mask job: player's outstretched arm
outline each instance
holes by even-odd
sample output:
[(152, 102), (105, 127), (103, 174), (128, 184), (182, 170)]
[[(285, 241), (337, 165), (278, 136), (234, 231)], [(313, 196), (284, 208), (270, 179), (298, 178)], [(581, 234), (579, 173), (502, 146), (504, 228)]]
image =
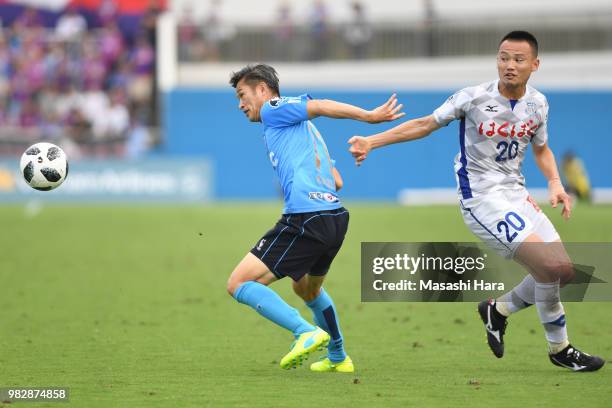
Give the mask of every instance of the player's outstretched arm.
[(355, 159), (358, 166), (366, 159), (368, 154), (371, 150), (391, 144), (409, 141), (423, 138), (441, 127), (435, 120), (433, 115), (427, 116), (411, 120), (383, 132), (366, 137), (360, 136), (353, 136), (348, 142), (351, 146), (349, 150)]
[(397, 120), (406, 114), (401, 112), (402, 104), (397, 104), (397, 97), (394, 93), (384, 104), (370, 111), (345, 103), (329, 100), (309, 100), (307, 103), (307, 109), (309, 120), (321, 116), (343, 119), (352, 119), (370, 123), (378, 123)]
[(567, 221), (571, 214), (571, 200), (569, 196), (565, 191), (560, 179), (555, 158), (553, 153), (546, 143), (540, 146), (533, 144), (533, 150), (536, 163), (548, 182), (549, 199), (553, 208), (556, 208), (559, 203), (563, 203), (562, 215)]

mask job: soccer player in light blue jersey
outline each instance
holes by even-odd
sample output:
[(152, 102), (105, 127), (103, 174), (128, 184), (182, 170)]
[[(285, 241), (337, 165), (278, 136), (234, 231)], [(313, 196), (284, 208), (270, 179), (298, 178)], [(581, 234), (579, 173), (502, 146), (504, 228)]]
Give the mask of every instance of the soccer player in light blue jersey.
[[(394, 94), (387, 102), (373, 110), (369, 111), (351, 105), (330, 100), (316, 100), (307, 95), (281, 98), (277, 73), (270, 65), (259, 64), (247, 66), (232, 74), (230, 83), (236, 90), (240, 109), (251, 122), (263, 123), (264, 141), (270, 161), (282, 185), (285, 205), (282, 216), (275, 226), (264, 235), (236, 267), (228, 280), (228, 292), (239, 302), (250, 306), (267, 319), (290, 331), (296, 339), (290, 350), (281, 360), (280, 365), (283, 369), (295, 368), (313, 352), (327, 346), (328, 354), (324, 359), (311, 365), (311, 370), (319, 372), (354, 372), (354, 364), (345, 351), (337, 311), (331, 297), (321, 286), (334, 258), (340, 249), (348, 227), (349, 215), (337, 196), (342, 181), (321, 135), (311, 120), (319, 116), (353, 119), (371, 123), (391, 121), (404, 116)], [(315, 325), (311, 324), (267, 285), (288, 275), (293, 281), (293, 289), (312, 311)]]

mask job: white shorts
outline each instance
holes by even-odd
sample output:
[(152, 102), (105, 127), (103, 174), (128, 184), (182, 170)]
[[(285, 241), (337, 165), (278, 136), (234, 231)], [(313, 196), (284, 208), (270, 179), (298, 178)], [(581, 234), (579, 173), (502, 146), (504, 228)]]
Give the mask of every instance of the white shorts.
[(512, 258), (520, 245), (529, 235), (535, 233), (545, 242), (552, 242), (560, 239), (559, 235), (550, 221), (530, 197), (526, 189), (522, 188), (515, 190), (505, 190), (492, 192), (480, 197), (460, 200), (461, 210), (465, 224), (479, 238), (503, 257)]

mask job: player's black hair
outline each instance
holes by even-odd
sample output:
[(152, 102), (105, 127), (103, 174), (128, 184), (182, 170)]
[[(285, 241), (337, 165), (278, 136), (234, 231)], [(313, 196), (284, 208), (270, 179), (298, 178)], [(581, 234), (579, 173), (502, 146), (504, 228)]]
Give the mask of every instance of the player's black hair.
[(263, 81), (276, 95), (280, 96), (279, 83), (279, 79), (276, 70), (271, 66), (264, 64), (258, 64), (256, 65), (248, 65), (236, 72), (233, 72), (229, 81), (233, 88), (236, 88), (239, 81), (243, 79), (250, 84), (255, 84)]
[(536, 57), (538, 56), (538, 41), (534, 35), (526, 31), (522, 31), (518, 30), (519, 31), (512, 31), (505, 35), (501, 40), (498, 46), (502, 43), (507, 40), (516, 41), (525, 41), (529, 43)]

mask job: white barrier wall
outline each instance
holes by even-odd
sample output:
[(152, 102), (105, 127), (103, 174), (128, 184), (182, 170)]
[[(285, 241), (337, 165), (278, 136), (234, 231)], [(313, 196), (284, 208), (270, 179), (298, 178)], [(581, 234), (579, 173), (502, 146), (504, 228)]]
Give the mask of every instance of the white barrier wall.
[[(612, 3), (608, 0), (584, 0), (579, 2), (572, 0), (515, 0), (508, 2), (481, 0), (458, 1), (454, 0), (431, 0), (437, 17), (444, 20), (469, 20), (471, 24), (482, 24), (488, 22), (481, 19), (485, 17), (489, 19), (524, 21), (535, 15), (547, 18), (573, 17), (585, 15), (598, 19), (612, 15)], [(222, 20), (230, 23), (250, 25), (272, 25), (277, 21), (278, 9), (281, 4), (287, 4), (290, 8), (293, 21), (297, 23), (307, 22), (315, 1), (291, 0), (263, 1), (239, 0), (198, 1), (194, 0), (172, 0), (170, 8), (180, 16), (188, 7), (194, 19), (203, 19), (209, 14), (213, 4), (217, 4), (216, 9)], [(390, 22), (413, 23), (424, 20), (425, 15), (425, 0), (361, 0), (370, 19), (375, 22)], [(330, 22), (339, 23), (347, 21), (351, 18), (351, 5), (353, 1), (347, 0), (324, 1)]]

